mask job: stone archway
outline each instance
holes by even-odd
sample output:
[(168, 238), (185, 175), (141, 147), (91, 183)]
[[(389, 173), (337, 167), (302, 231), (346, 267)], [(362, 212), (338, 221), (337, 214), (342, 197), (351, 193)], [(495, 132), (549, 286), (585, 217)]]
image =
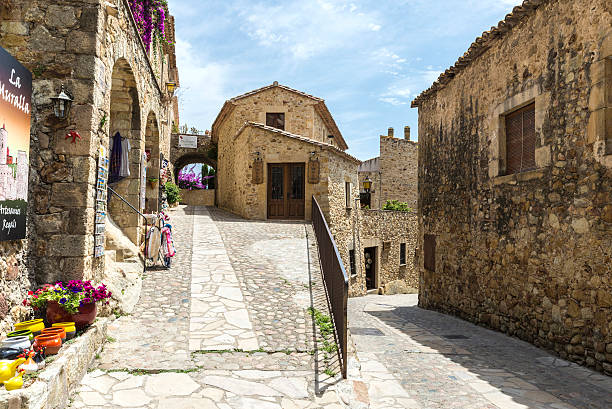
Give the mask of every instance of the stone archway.
[(159, 210), (159, 197), (160, 161), (159, 138), (159, 130), (157, 118), (154, 112), (150, 112), (147, 118), (145, 132), (145, 150), (148, 160), (146, 164), (146, 175), (148, 180), (146, 189), (145, 204), (145, 209), (146, 213), (157, 213)]
[[(110, 131), (109, 151), (113, 150), (116, 132), (122, 136), (122, 158), (120, 180), (111, 182), (109, 174), (109, 186), (138, 210), (140, 206), (140, 175), (141, 153), (141, 123), (140, 100), (133, 72), (128, 62), (124, 59), (118, 59), (113, 67), (110, 106), (110, 117), (109, 121)], [(134, 244), (138, 244), (139, 236), (140, 216), (114, 195), (109, 195), (108, 214)]]

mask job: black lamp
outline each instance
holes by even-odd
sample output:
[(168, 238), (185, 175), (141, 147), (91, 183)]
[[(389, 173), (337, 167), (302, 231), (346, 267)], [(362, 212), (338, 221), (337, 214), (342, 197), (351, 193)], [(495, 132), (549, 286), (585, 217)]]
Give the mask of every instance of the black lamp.
[(54, 112), (56, 117), (60, 119), (65, 119), (68, 117), (73, 100), (69, 94), (65, 89), (64, 84), (62, 84), (61, 87), (60, 92), (57, 97), (52, 97), (51, 99), (54, 105)]

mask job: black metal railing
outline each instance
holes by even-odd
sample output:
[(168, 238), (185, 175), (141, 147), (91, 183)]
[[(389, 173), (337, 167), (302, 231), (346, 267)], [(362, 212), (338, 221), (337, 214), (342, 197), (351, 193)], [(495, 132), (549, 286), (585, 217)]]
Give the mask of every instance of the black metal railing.
[[(148, 229), (148, 220), (144, 214), (143, 214), (138, 210), (124, 198), (115, 191), (109, 186), (107, 186), (108, 191), (130, 207), (130, 208), (144, 219), (146, 228), (145, 231), (149, 230)], [(146, 257), (146, 248), (145, 246), (144, 259), (145, 257), (143, 264), (144, 264), (143, 269), (143, 273), (146, 273), (147, 268)]]
[(313, 195), (312, 200), (312, 222), (318, 246), (319, 256), (324, 282), (328, 300), (332, 313), (341, 363), (342, 378), (347, 378), (347, 310), (348, 288), (348, 277), (336, 244), (325, 218), (317, 201)]

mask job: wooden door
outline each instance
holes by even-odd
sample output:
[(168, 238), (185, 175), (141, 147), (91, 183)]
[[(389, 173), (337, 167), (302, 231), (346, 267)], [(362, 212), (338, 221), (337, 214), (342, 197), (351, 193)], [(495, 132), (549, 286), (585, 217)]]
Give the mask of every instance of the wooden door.
[(303, 219), (305, 215), (305, 163), (291, 163), (289, 164), (268, 164), (268, 184), (267, 193), (268, 199), (267, 208), (268, 218), (273, 219)]

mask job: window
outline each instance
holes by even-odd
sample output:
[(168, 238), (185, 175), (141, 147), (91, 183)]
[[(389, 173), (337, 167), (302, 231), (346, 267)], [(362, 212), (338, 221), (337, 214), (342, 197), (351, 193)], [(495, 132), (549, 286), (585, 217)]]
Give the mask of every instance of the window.
[(406, 243), (400, 243), (400, 265), (405, 265), (406, 263)]
[(436, 236), (431, 234), (424, 234), (424, 268), (430, 271), (435, 272), (435, 263), (436, 241)]
[(351, 208), (351, 194), (350, 190), (351, 190), (350, 186), (350, 182), (345, 182), (345, 194), (346, 208)]
[(356, 269), (355, 254), (355, 250), (349, 250), (350, 267), (350, 271), (351, 275), (355, 275), (357, 274)]
[(266, 125), (269, 126), (273, 127), (278, 129), (285, 130), (285, 114), (283, 113), (266, 113)]
[(535, 157), (536, 138), (535, 127), (535, 103), (532, 103), (520, 109), (505, 116), (506, 150), (506, 174), (513, 174), (535, 169), (536, 168)]

